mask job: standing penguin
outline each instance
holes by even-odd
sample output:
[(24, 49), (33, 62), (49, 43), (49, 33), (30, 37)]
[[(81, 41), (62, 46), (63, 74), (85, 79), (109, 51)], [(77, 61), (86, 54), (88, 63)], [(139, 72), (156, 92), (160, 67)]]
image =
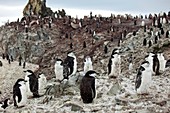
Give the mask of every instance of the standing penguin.
[(56, 59), (56, 62), (54, 68), (56, 69), (54, 70), (56, 77), (57, 82), (58, 81), (62, 81), (64, 79), (63, 72), (63, 61), (60, 59)]
[(147, 41), (145, 37), (143, 41), (143, 46), (146, 46), (147, 45)]
[(27, 99), (27, 94), (26, 83), (25, 85), (26, 81), (23, 79), (18, 79), (13, 87), (13, 94), (14, 106), (17, 107), (22, 107), (26, 105)]
[(158, 41), (158, 37), (156, 36), (155, 36), (155, 43), (156, 45)]
[(114, 49), (112, 52), (111, 58), (109, 59), (108, 68), (108, 75), (111, 77), (117, 77), (120, 73), (120, 55), (118, 55), (119, 51), (118, 49)]
[(19, 66), (21, 66), (21, 62), (22, 58), (20, 54), (19, 59)]
[(9, 56), (10, 55), (6, 54), (6, 60), (9, 60)]
[(150, 54), (146, 56), (145, 59), (145, 60), (149, 62), (150, 65), (149, 65), (152, 73), (154, 73), (153, 68), (153, 56), (156, 54), (152, 53), (148, 53)]
[(4, 60), (5, 58), (5, 54), (3, 52), (2, 57)]
[(88, 71), (82, 79), (80, 86), (80, 94), (83, 101), (83, 103), (92, 103), (94, 98), (95, 98), (96, 94), (95, 85), (95, 80), (96, 72), (92, 70), (91, 70), (89, 71)]
[(9, 98), (7, 99), (3, 100), (5, 101), (0, 102), (0, 111), (3, 110), (5, 110), (9, 105)]
[(73, 45), (74, 44), (70, 43), (70, 49), (73, 49)]
[(142, 21), (141, 24), (142, 27), (146, 26), (145, 25), (145, 21)]
[(153, 41), (149, 40), (148, 45), (148, 47), (151, 47), (152, 46), (152, 42)]
[(24, 60), (23, 65), (24, 70), (25, 69), (26, 63)]
[(133, 69), (133, 65), (132, 60), (133, 60), (132, 55), (133, 54), (131, 54), (128, 60), (129, 64), (129, 70), (132, 70)]
[(88, 56), (85, 58), (84, 65), (84, 74), (90, 70), (93, 70), (92, 62), (90, 56)]
[(33, 72), (34, 71), (29, 70), (25, 70), (27, 71), (23, 71), (26, 73), (25, 78), (26, 82), (27, 80), (26, 84), (28, 95), (28, 96), (32, 96), (33, 94), (33, 97), (40, 97), (38, 91), (38, 79)]
[(169, 38), (169, 31), (167, 29), (166, 34), (166, 38)]
[(162, 71), (166, 70), (165, 69), (166, 63), (165, 56), (164, 58), (163, 53), (158, 53), (157, 57), (158, 57), (159, 62), (160, 66), (159, 70)]
[(83, 44), (83, 48), (86, 48), (86, 42), (84, 40)]
[(71, 76), (76, 74), (77, 70), (77, 60), (75, 54), (72, 52), (68, 52), (67, 57), (64, 61), (64, 65), (65, 64), (68, 66), (69, 70), (69, 75)]
[(153, 70), (155, 73), (155, 75), (159, 75), (160, 73), (159, 74), (160, 65), (159, 60), (157, 55), (156, 53), (153, 57)]
[(148, 92), (148, 90), (152, 81), (152, 73), (150, 69), (150, 66), (148, 65), (150, 65), (148, 61), (144, 61), (141, 65), (138, 71), (136, 78), (135, 84), (135, 88), (137, 92), (137, 94), (147, 94)]
[(2, 61), (0, 61), (0, 67), (4, 66), (3, 65)]
[(45, 89), (47, 85), (47, 80), (44, 74), (40, 74), (38, 78), (38, 90), (40, 95), (43, 95), (45, 93), (46, 89)]

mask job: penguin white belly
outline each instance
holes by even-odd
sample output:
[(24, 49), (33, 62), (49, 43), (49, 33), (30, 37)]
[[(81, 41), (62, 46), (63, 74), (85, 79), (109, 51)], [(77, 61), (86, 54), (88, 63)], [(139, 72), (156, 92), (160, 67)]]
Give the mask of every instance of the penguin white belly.
[(26, 84), (26, 88), (27, 96), (32, 96), (33, 95), (31, 91), (30, 90), (29, 80), (28, 82), (27, 80)]
[(45, 89), (47, 85), (47, 81), (45, 77), (42, 78), (41, 77), (38, 81), (39, 85), (39, 90), (38, 90), (40, 95), (43, 95), (44, 94), (46, 90)]
[(75, 75), (77, 71), (77, 63), (76, 59), (74, 59), (74, 63), (73, 72), (71, 75)]
[(63, 66), (56, 66), (55, 69), (55, 73), (57, 81), (58, 80), (62, 80), (63, 78)]
[(152, 81), (152, 74), (150, 70), (145, 70), (147, 71), (143, 71), (142, 74), (142, 78), (140, 87), (137, 89), (137, 93), (139, 94), (148, 93), (148, 90)]
[(18, 97), (16, 95), (17, 105), (20, 106), (25, 106), (27, 101), (27, 95), (26, 86), (20, 86), (19, 89), (20, 87), (21, 96), (21, 100), (18, 104)]
[(146, 58), (148, 59), (144, 59), (150, 63), (150, 65), (149, 66), (152, 73), (153, 74), (154, 74), (153, 67), (153, 59), (150, 57)]
[(162, 60), (158, 61), (160, 62), (160, 70), (163, 71), (165, 70), (166, 60)]
[(116, 67), (115, 63), (112, 63), (111, 67), (111, 71), (110, 76), (115, 76)]

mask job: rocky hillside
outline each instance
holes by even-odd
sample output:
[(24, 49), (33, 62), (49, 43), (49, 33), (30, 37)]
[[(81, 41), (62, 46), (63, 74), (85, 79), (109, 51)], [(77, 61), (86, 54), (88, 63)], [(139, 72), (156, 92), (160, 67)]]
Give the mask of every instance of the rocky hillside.
[[(170, 42), (170, 36), (166, 37), (166, 31), (170, 30), (169, 23), (163, 24), (164, 33), (161, 33), (160, 29), (152, 26), (152, 18), (147, 18), (143, 19), (139, 17), (132, 18), (129, 14), (126, 18), (120, 15), (108, 17), (96, 17), (92, 15), (90, 17), (86, 17), (83, 19), (77, 19), (67, 16), (55, 18), (51, 17), (40, 18), (33, 16), (24, 17), (20, 21), (8, 23), (0, 28), (0, 54), (7, 54), (13, 57), (15, 63), (12, 63), (12, 67), (4, 61), (2, 62), (6, 67), (1, 68), (5, 74), (3, 74), (2, 79), (5, 80), (4, 75), (9, 77), (8, 81), (12, 81), (11, 75), (15, 74), (9, 70), (22, 70), (22, 67), (12, 68), (21, 55), (23, 61), (35, 64), (39, 66), (39, 68), (34, 69), (29, 66), (27, 68), (35, 70), (35, 73), (44, 73), (48, 79), (48, 83), (55, 83), (53, 78), (54, 76), (54, 68), (55, 58), (65, 59), (67, 52), (72, 51), (76, 54), (78, 62), (78, 69), (77, 76), (80, 76), (80, 74), (83, 69), (83, 65), (84, 57), (88, 55), (92, 57), (93, 65), (95, 70), (101, 74), (96, 77), (96, 84), (97, 96), (92, 104), (83, 104), (79, 92), (79, 80), (75, 85), (65, 86), (61, 94), (54, 97), (53, 94), (47, 95), (37, 99), (29, 99), (28, 105), (20, 109), (15, 109), (12, 105), (5, 110), (8, 112), (47, 112), (51, 113), (58, 112), (77, 112), (81, 111), (88, 112), (114, 112), (118, 113), (135, 112), (141, 113), (152, 112), (170, 112), (170, 91), (170, 75), (169, 77), (170, 70), (168, 69), (159, 76), (153, 76), (153, 81), (149, 95), (143, 96), (137, 95), (134, 89), (135, 79), (137, 73), (136, 70), (144, 59), (145, 55), (152, 51), (162, 51), (166, 57), (166, 60), (170, 58), (169, 46)], [(107, 64), (112, 51), (114, 47), (119, 47), (121, 51), (121, 75), (116, 79), (110, 79), (107, 74)], [(143, 46), (143, 40), (145, 37), (148, 41), (154, 39), (156, 32), (160, 32), (160, 38), (157, 43), (153, 43), (151, 47)], [(133, 58), (133, 70), (129, 71), (127, 60), (131, 54)], [(108, 53), (104, 54), (104, 47), (108, 46)], [(2, 89), (6, 89), (7, 83), (1, 82), (4, 84)], [(141, 26), (142, 21), (144, 21), (147, 27)], [(11, 84), (9, 89), (8, 87), (8, 91), (11, 92), (12, 86)], [(5, 96), (7, 91), (2, 91)], [(16, 74), (22, 76), (22, 72)], [(11, 96), (13, 94), (9, 93), (7, 94)], [(19, 76), (15, 76), (16, 80)], [(119, 43), (121, 39), (121, 43)]]

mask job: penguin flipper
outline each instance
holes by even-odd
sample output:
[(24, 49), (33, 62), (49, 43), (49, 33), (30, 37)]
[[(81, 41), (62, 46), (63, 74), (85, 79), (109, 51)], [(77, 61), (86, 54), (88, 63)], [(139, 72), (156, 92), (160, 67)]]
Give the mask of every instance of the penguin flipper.
[(135, 84), (135, 88), (136, 90), (140, 87), (141, 83), (142, 76), (140, 75), (142, 75), (142, 71), (145, 70), (142, 66), (141, 66), (138, 71), (136, 78)]

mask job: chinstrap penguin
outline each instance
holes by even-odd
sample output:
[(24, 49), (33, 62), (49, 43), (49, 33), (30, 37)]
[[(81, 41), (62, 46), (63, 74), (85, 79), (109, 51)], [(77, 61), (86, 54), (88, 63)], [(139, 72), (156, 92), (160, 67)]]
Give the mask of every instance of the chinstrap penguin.
[(136, 78), (135, 84), (135, 88), (137, 92), (137, 94), (147, 94), (148, 92), (148, 90), (152, 81), (152, 73), (149, 65), (150, 65), (148, 61), (144, 61), (141, 65), (138, 71)]
[(47, 80), (45, 75), (43, 74), (39, 74), (38, 77), (38, 90), (40, 95), (44, 95), (45, 91), (45, 89), (47, 86)]
[(23, 71), (25, 72), (25, 80), (27, 81), (26, 84), (28, 95), (28, 96), (32, 96), (33, 94), (33, 97), (40, 97), (38, 91), (38, 79), (34, 73), (34, 72), (30, 70)]
[(63, 72), (63, 61), (60, 59), (56, 59), (55, 66), (54, 65), (55, 70), (54, 70), (56, 77), (57, 82), (58, 81), (62, 81), (64, 79)]
[(95, 83), (95, 77), (97, 74), (95, 71), (91, 70), (89, 71), (88, 71), (82, 79), (81, 83), (80, 84), (80, 94), (83, 101), (83, 103), (92, 103), (94, 98), (95, 98), (96, 94)]
[(23, 79), (18, 79), (13, 87), (13, 94), (14, 106), (17, 107), (22, 107), (26, 105), (27, 100), (27, 96), (26, 81)]

